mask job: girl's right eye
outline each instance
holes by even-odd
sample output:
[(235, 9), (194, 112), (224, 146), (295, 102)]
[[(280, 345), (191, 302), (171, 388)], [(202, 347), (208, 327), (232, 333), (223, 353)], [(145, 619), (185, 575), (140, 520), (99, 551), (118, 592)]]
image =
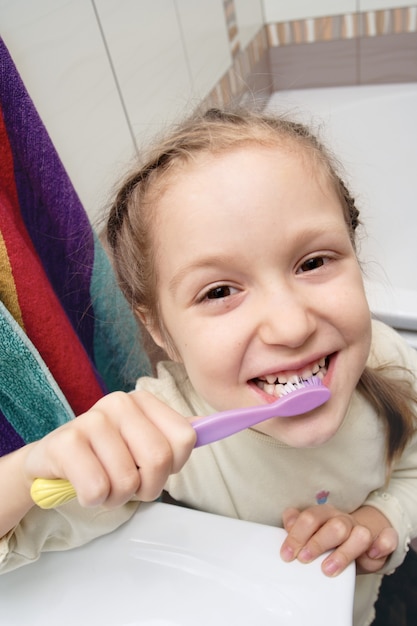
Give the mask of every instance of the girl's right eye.
[(225, 298), (232, 295), (232, 288), (227, 285), (220, 285), (211, 289), (205, 293), (203, 299), (220, 299)]
[(225, 306), (230, 307), (235, 300), (234, 296), (240, 293), (241, 289), (239, 287), (235, 287), (226, 282), (227, 283), (220, 283), (211, 285), (208, 285), (206, 289), (201, 290), (200, 294), (196, 296), (195, 301), (196, 304), (211, 304), (217, 308)]

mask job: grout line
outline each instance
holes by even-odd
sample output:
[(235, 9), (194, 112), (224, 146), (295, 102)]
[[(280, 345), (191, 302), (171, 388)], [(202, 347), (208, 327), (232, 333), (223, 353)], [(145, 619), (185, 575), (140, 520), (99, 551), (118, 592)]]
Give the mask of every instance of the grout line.
[(358, 28), (359, 30), (357, 38), (356, 36), (355, 55), (355, 63), (356, 81), (357, 85), (361, 85), (362, 81), (361, 76), (361, 58), (362, 48), (361, 44), (364, 33), (362, 32), (363, 22), (364, 17), (361, 13), (360, 8), (360, 0), (356, 0), (356, 18), (358, 21)]
[(91, 2), (97, 21), (100, 33), (108, 60), (113, 78), (115, 83), (117, 92), (122, 106), (123, 111), (131, 138), (133, 142), (134, 148), (137, 155), (139, 155), (138, 147), (135, 135), (129, 117), (125, 101), (124, 100), (122, 92), (115, 68), (107, 41), (105, 35), (100, 18), (99, 14), (97, 9), (95, 0), (91, 0)]
[(174, 0), (174, 6), (177, 19), (178, 26), (180, 31), (181, 39), (182, 46), (187, 69), (190, 82), (191, 92), (193, 88), (193, 77), (192, 73), (189, 59), (184, 35), (184, 31), (180, 15), (177, 4), (177, 0)]

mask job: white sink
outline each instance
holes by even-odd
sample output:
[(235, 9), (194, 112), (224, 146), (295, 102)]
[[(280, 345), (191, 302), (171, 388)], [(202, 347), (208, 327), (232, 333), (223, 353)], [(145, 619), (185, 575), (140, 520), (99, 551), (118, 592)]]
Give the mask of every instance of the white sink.
[(136, 515), (120, 529), (83, 547), (65, 552), (43, 554), (38, 562), (0, 576), (0, 599), (1, 623), (10, 626), (74, 626), (181, 626), (230, 626), (234, 624), (253, 626), (351, 626), (355, 569), (352, 565), (337, 578), (325, 578), (320, 569), (321, 559), (308, 565), (285, 563), (279, 558), (279, 549), (286, 533), (281, 529), (217, 516), (160, 503), (142, 504)]

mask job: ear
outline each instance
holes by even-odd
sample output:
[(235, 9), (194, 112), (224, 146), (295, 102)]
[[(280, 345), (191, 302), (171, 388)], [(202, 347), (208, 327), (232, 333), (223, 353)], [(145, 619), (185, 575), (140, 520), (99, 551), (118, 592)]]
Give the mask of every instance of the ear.
[(136, 308), (135, 312), (141, 323), (150, 335), (157, 346), (165, 350), (164, 342), (160, 330), (152, 320), (150, 314), (146, 311)]
[(169, 339), (165, 337), (160, 328), (150, 317), (149, 313), (140, 310), (136, 310), (136, 314), (156, 345), (163, 350), (170, 359), (177, 362), (181, 362), (181, 359)]

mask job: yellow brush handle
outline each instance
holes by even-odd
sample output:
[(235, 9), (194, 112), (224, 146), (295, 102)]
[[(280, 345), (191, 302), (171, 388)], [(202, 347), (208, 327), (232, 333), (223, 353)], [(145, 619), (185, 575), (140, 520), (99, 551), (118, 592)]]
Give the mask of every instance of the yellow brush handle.
[(38, 478), (33, 481), (31, 488), (31, 496), (34, 502), (40, 507), (44, 509), (50, 509), (55, 508), (67, 502), (76, 497), (75, 489), (69, 481), (64, 479), (48, 479)]

